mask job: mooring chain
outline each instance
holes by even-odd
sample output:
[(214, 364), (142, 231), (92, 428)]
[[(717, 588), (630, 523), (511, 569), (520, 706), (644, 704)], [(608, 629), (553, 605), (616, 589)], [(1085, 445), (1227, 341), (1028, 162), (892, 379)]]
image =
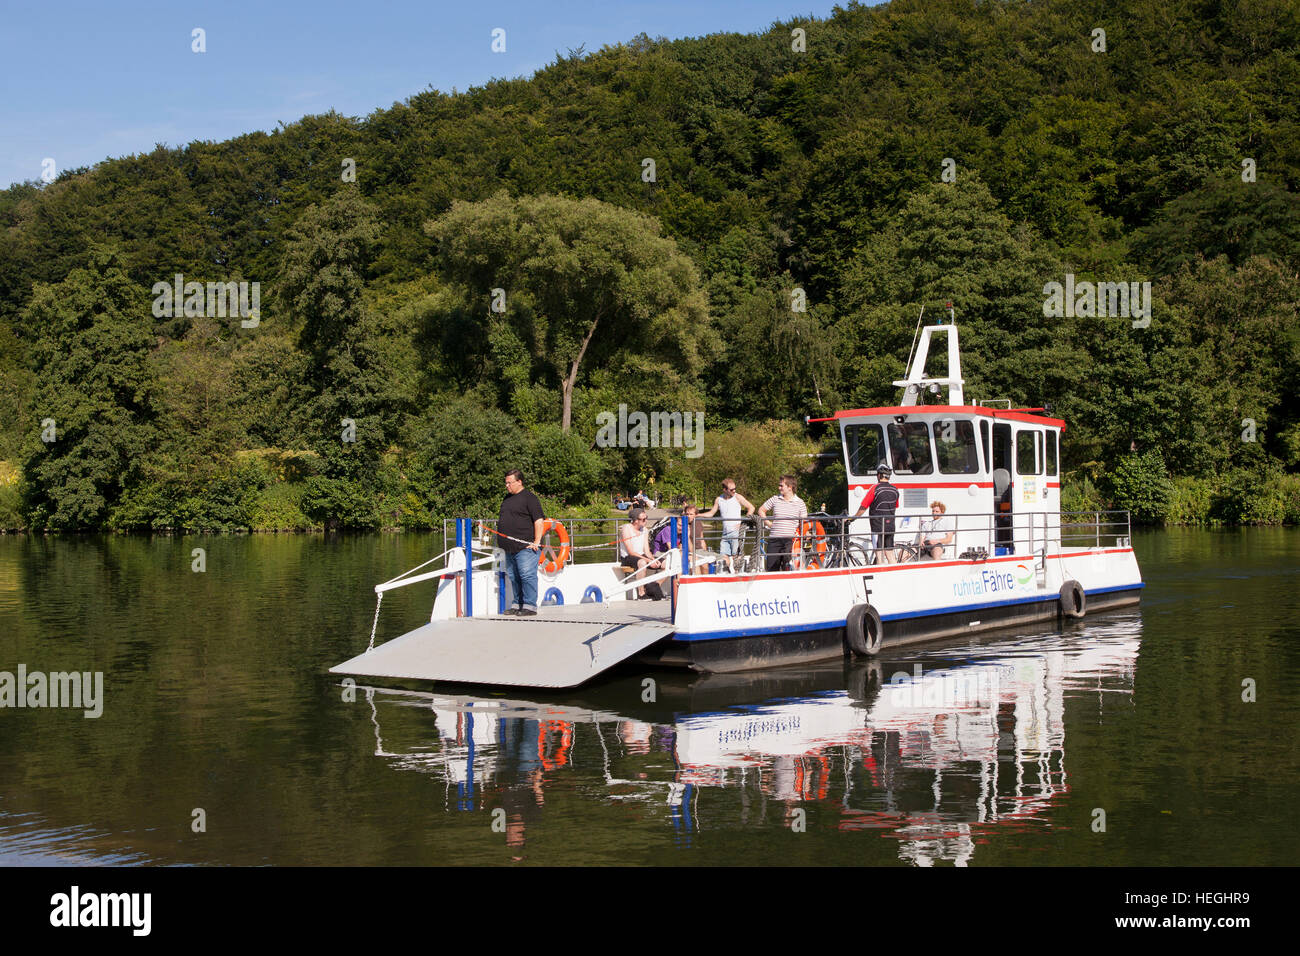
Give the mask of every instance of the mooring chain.
[(380, 591), (377, 597), (377, 604), (369, 642), (368, 651), (373, 650), (375, 645), (375, 640), (377, 628), (384, 592)]

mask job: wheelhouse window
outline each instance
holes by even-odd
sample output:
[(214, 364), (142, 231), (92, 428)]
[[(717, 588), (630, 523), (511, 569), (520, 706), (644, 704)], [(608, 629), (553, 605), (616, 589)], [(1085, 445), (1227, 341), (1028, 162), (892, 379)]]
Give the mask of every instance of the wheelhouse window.
[(1038, 430), (1020, 430), (1016, 436), (1016, 469), (1018, 475), (1036, 475), (1042, 473), (1042, 432)]
[(906, 422), (901, 425), (895, 423), (888, 425), (888, 442), (895, 472), (907, 474), (932, 474), (934, 469), (929, 440), (929, 430), (925, 422)]
[(880, 464), (886, 463), (885, 444), (883, 430), (879, 424), (851, 424), (844, 427), (844, 439), (848, 462), (849, 473), (856, 476), (873, 475)]
[(934, 422), (934, 436), (936, 453), (940, 474), (976, 474), (979, 470), (974, 424), (970, 421), (951, 419), (942, 419)]
[(1058, 473), (1058, 439), (1059, 433), (1054, 430), (1048, 430), (1046, 434), (1047, 468), (1046, 472), (1048, 476), (1056, 476)]

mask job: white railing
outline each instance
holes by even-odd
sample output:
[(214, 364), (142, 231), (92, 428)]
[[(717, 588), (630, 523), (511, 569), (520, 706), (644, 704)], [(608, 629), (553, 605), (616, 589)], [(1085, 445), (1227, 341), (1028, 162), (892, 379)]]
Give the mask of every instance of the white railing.
[[(463, 572), (465, 568), (462, 548), (453, 548), (445, 551), (440, 555), (383, 583), (374, 586), (375, 593), (381, 593), (432, 579)], [(433, 562), (449, 556), (452, 556), (441, 569), (410, 577), (406, 576)], [(491, 554), (474, 559), (471, 563), (471, 567), (492, 566), (495, 562), (495, 556)]]
[[(1006, 555), (1042, 558), (1051, 548), (1127, 546), (1131, 541), (1131, 523), (1128, 511), (1067, 513), (1018, 511), (1000, 515), (988, 512), (945, 513), (954, 541), (944, 548), (943, 559)], [(823, 536), (801, 535), (802, 549), (792, 549), (791, 567), (824, 566), (823, 554), (837, 549), (857, 554), (853, 544), (872, 560), (876, 533), (871, 530), (870, 517), (813, 513), (806, 521), (822, 523)], [(573, 518), (562, 521), (568, 534), (569, 562), (612, 564), (618, 562), (618, 537), (626, 518)], [(772, 519), (755, 516), (727, 520), (725, 531), (740, 527), (741, 548), (735, 563), (744, 574), (765, 574)], [(446, 549), (440, 556), (374, 588), (377, 592), (464, 571), (463, 547)], [(727, 569), (721, 546), (724, 535), (724, 518), (695, 518), (702, 526), (703, 550), (695, 549), (690, 560), (693, 574), (712, 564), (715, 571)], [(495, 519), (474, 519), (473, 568), (492, 565), (500, 539), (495, 533)], [(930, 518), (929, 512), (896, 513), (892, 550), (915, 548), (921, 538), (920, 522)], [(680, 544), (670, 549), (678, 565), (611, 590), (610, 594), (621, 594), (652, 581), (668, 579), (680, 573)], [(558, 556), (559, 544), (553, 532), (544, 538), (543, 555)], [(427, 564), (452, 555), (443, 569), (407, 577)], [(443, 522), (444, 540), (451, 536), (452, 521)]]

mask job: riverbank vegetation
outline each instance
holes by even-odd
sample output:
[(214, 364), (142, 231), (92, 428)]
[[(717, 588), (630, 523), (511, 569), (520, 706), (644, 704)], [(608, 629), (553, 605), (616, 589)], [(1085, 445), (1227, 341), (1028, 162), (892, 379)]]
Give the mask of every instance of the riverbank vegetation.
[[(591, 54), (562, 56), (535, 75), (452, 95), (429, 90), (362, 119), (313, 115), (268, 134), (155, 150), (0, 191), (0, 528), (56, 530), (264, 530), (424, 528), (458, 513), (494, 514), (505, 468), (518, 466), (553, 509), (605, 515), (614, 492), (711, 498), (724, 474), (757, 503), (792, 469), (809, 504), (843, 508), (843, 466), (816, 456), (836, 443), (803, 416), (892, 402), (921, 307), (934, 316), (951, 300), (961, 327), (968, 396), (1051, 408), (1065, 420), (1063, 506), (1130, 509), (1144, 523), (1297, 523), (1300, 507), (1300, 17), (1294, 3), (1246, 0), (1207, 7), (1184, 0), (1005, 2), (898, 0), (775, 25), (764, 33), (669, 41), (641, 37)], [(603, 447), (597, 417), (620, 409), (705, 414), (702, 446)], [(1150, 283), (1149, 317), (1082, 307), (1048, 318), (1045, 285), (1070, 282)], [(213, 314), (210, 283), (259, 283), (257, 314)], [(160, 305), (157, 283), (185, 293)]]

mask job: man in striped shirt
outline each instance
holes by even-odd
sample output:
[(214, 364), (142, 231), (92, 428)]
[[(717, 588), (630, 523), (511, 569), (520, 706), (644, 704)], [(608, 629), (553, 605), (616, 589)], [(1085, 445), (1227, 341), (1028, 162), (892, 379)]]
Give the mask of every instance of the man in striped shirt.
[(783, 475), (779, 483), (779, 495), (772, 496), (758, 510), (759, 515), (765, 518), (770, 510), (774, 518), (769, 522), (770, 534), (767, 543), (766, 571), (789, 570), (793, 539), (798, 534), (801, 522), (808, 515), (805, 503), (795, 495), (796, 479), (790, 475)]

